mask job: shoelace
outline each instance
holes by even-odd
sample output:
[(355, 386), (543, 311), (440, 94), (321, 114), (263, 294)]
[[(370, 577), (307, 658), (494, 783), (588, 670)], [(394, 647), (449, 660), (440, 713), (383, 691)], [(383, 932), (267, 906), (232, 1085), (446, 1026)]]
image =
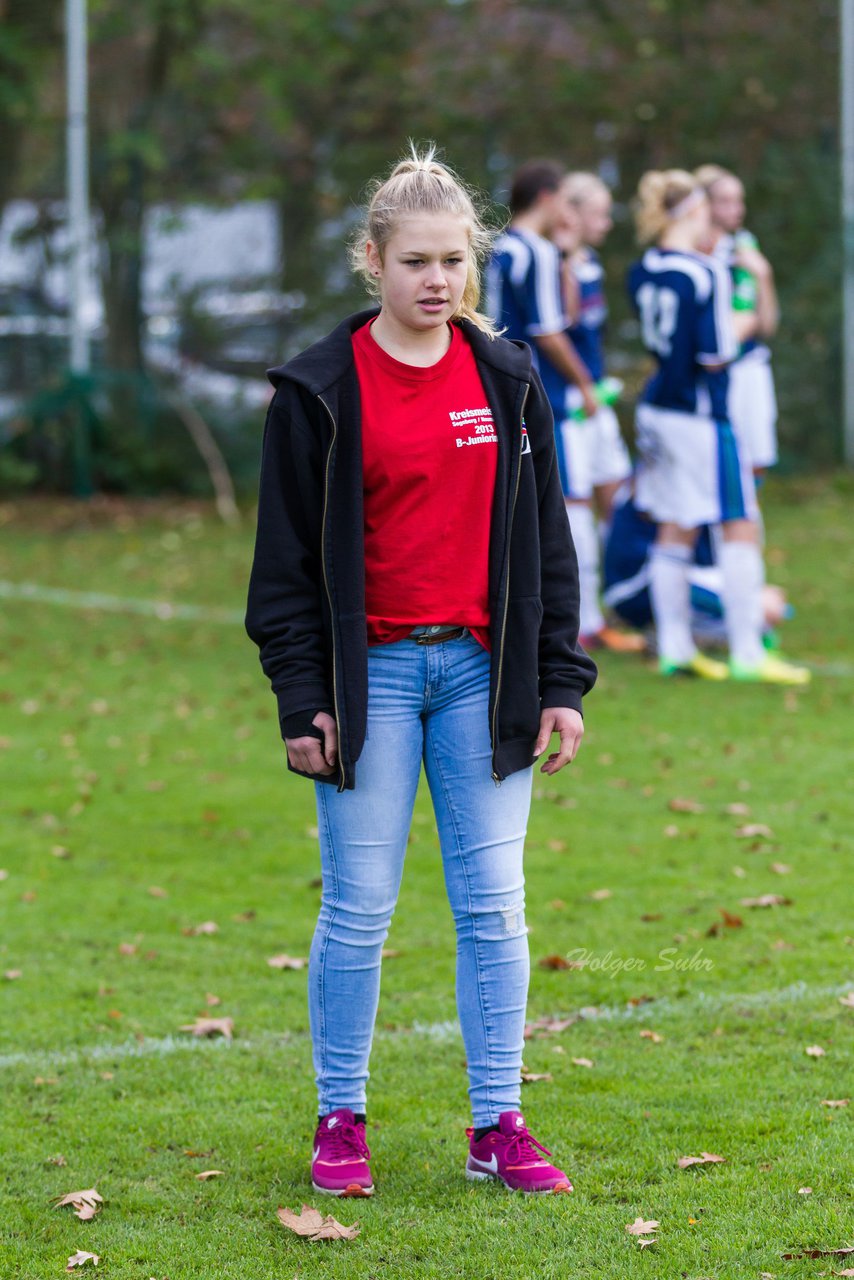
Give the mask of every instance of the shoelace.
[(511, 1139), (507, 1147), (506, 1156), (509, 1163), (518, 1164), (529, 1162), (539, 1162), (539, 1156), (534, 1148), (550, 1157), (552, 1153), (533, 1138), (525, 1126)]
[(370, 1151), (357, 1126), (349, 1124), (345, 1121), (339, 1121), (335, 1128), (325, 1130), (325, 1137), (331, 1148), (330, 1154), (337, 1158), (351, 1157), (355, 1154), (359, 1157), (366, 1159), (370, 1158)]

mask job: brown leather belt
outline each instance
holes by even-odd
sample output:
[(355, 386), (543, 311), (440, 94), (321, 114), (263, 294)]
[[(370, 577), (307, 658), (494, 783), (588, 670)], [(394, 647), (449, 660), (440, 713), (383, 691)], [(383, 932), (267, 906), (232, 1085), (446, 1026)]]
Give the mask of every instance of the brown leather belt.
[(466, 633), (466, 627), (460, 627), (432, 625), (413, 629), (408, 638), (413, 639), (418, 645), (435, 644), (460, 638)]

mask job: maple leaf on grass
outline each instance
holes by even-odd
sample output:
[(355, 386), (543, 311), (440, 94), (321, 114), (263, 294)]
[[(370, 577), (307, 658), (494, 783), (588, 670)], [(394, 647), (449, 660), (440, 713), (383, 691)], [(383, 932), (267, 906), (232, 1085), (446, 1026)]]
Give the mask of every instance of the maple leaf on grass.
[(221, 1035), (230, 1041), (233, 1036), (233, 1021), (230, 1017), (220, 1018), (207, 1018), (198, 1016), (193, 1024), (183, 1024), (179, 1030), (190, 1032), (194, 1035), (207, 1037)]
[(687, 798), (675, 797), (668, 801), (668, 809), (673, 812), (680, 812), (694, 814), (704, 813), (706, 807), (695, 800)]
[(308, 963), (307, 958), (297, 957), (292, 957), (283, 953), (268, 958), (267, 963), (270, 967), (281, 970), (299, 970), (305, 967)]
[(521, 1080), (523, 1084), (539, 1082), (540, 1081), (552, 1081), (553, 1078), (551, 1073), (533, 1073), (523, 1066), (521, 1072)]
[(97, 1266), (100, 1260), (99, 1255), (86, 1251), (78, 1250), (75, 1254), (69, 1257), (66, 1268), (67, 1272), (73, 1270), (75, 1267), (84, 1265), (87, 1261), (91, 1261), (93, 1265)]
[(346, 1239), (354, 1239), (360, 1234), (360, 1229), (357, 1225), (349, 1226), (342, 1225), (331, 1215), (322, 1216), (319, 1211), (303, 1203), (302, 1211), (298, 1214), (287, 1208), (280, 1207), (277, 1211), (277, 1216), (284, 1226), (298, 1235), (311, 1241)]
[(646, 1220), (638, 1215), (634, 1222), (625, 1226), (626, 1232), (635, 1235), (647, 1235), (656, 1230), (660, 1224), (658, 1220)]
[(223, 1175), (225, 1171), (221, 1170), (208, 1170), (197, 1173), (195, 1176), (197, 1180), (205, 1181), (211, 1178)]
[(778, 905), (791, 905), (793, 901), (789, 898), (778, 894), (769, 893), (755, 897), (749, 897), (740, 899), (741, 905), (753, 908), (766, 908)]
[(639, 1031), (639, 1036), (642, 1038), (648, 1039), (657, 1044), (663, 1042), (664, 1037), (660, 1034), (650, 1029), (643, 1029)]
[(55, 1198), (56, 1202), (55, 1207), (59, 1208), (70, 1205), (74, 1208), (75, 1215), (82, 1220), (88, 1220), (94, 1217), (103, 1203), (103, 1199), (95, 1188), (91, 1188), (69, 1193), (64, 1196)]
[(677, 1161), (678, 1168), (683, 1168), (712, 1163), (721, 1163), (725, 1162), (725, 1158), (719, 1155), (706, 1152), (702, 1152), (700, 1156), (686, 1156), (680, 1157)]

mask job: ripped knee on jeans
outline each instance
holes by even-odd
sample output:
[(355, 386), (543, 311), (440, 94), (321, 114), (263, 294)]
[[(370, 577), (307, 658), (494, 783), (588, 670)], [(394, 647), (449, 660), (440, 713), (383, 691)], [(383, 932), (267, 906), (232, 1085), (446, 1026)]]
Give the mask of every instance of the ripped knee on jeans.
[(473, 920), (476, 934), (485, 940), (499, 940), (526, 935), (528, 931), (525, 919), (524, 902), (505, 905), (494, 911), (473, 913)]

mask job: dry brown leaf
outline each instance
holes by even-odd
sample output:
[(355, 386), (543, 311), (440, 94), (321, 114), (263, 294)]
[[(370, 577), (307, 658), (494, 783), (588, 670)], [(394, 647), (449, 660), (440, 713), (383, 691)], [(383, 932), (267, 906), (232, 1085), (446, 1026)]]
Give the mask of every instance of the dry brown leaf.
[(194, 1024), (183, 1024), (179, 1030), (191, 1032), (194, 1036), (210, 1036), (221, 1035), (231, 1041), (233, 1034), (233, 1019), (229, 1017), (221, 1018), (208, 1018), (197, 1016)]
[(70, 859), (72, 855), (70, 850), (66, 847), (61, 845), (53, 845), (50, 851), (51, 855), (60, 859)]
[(798, 1189), (798, 1194), (805, 1195), (812, 1194), (812, 1188), (805, 1186)]
[(540, 968), (551, 970), (565, 970), (570, 968), (570, 964), (562, 955), (552, 954), (541, 958), (537, 963)]
[(534, 1073), (529, 1071), (523, 1067), (521, 1071), (521, 1081), (525, 1084), (543, 1081), (552, 1081), (553, 1077), (550, 1073)]
[(545, 1035), (552, 1033), (560, 1033), (579, 1020), (577, 1015), (564, 1018), (544, 1017), (532, 1023), (526, 1024), (524, 1031), (524, 1039), (530, 1039), (536, 1032)]
[(593, 1061), (584, 1057), (571, 1057), (571, 1064), (587, 1068), (591, 1068), (595, 1065)]
[(71, 1271), (74, 1267), (84, 1265), (87, 1261), (91, 1261), (93, 1265), (97, 1266), (100, 1260), (99, 1255), (81, 1250), (78, 1250), (75, 1254), (69, 1257), (66, 1270)]
[(361, 1229), (356, 1225), (348, 1227), (341, 1224), (331, 1215), (322, 1216), (319, 1211), (304, 1204), (300, 1213), (296, 1213), (287, 1208), (278, 1207), (277, 1215), (282, 1224), (296, 1234), (312, 1241), (357, 1238)]
[(850, 1102), (850, 1099), (839, 1099), (835, 1100), (825, 1099), (821, 1100), (820, 1104), (832, 1108), (842, 1108), (848, 1106)]
[(182, 933), (186, 936), (215, 935), (218, 931), (218, 926), (216, 922), (212, 921), (207, 921), (194, 926), (183, 928)]
[(158, 886), (150, 886), (147, 891), (151, 896), (159, 898), (166, 898), (169, 896), (167, 891)]
[(839, 1003), (848, 1008), (854, 1008), (854, 991), (852, 991), (843, 996), (839, 997)]
[(740, 838), (768, 838), (772, 837), (773, 833), (770, 827), (765, 824), (757, 823), (745, 824), (737, 828), (735, 834)]
[(668, 838), (677, 838), (680, 834), (680, 828), (675, 824), (668, 824), (663, 830), (664, 836)]
[(629, 1233), (635, 1235), (647, 1235), (657, 1229), (660, 1224), (658, 1220), (646, 1220), (638, 1215), (634, 1222), (625, 1226), (625, 1230)]
[(706, 932), (706, 936), (716, 936), (721, 933), (724, 928), (738, 928), (743, 927), (743, 921), (741, 917), (729, 912), (723, 908), (718, 908), (723, 921), (713, 923)]
[(3, 976), (5, 980), (12, 981), (18, 979), (22, 976), (22, 971), (18, 969), (11, 969), (4, 971)]
[(225, 1171), (219, 1170), (209, 1170), (200, 1172), (195, 1175), (196, 1179), (204, 1181), (217, 1176), (222, 1176)]
[(627, 1005), (631, 1007), (637, 1007), (647, 1003), (654, 1002), (655, 998), (647, 994), (641, 994), (641, 995), (628, 998)]
[(824, 1056), (826, 1051), (821, 1046), (815, 1045), (806, 1046), (805, 1052), (808, 1056), (816, 1058)]
[(271, 967), (282, 970), (299, 970), (305, 967), (308, 963), (308, 959), (291, 957), (284, 953), (267, 958), (267, 964)]
[(847, 1268), (840, 1271), (836, 1271), (832, 1273), (834, 1276), (841, 1277), (854, 1277), (854, 1268)]
[(731, 816), (749, 816), (751, 811), (750, 806), (743, 802), (734, 802), (724, 806), (724, 812)]
[(654, 922), (662, 919), (662, 913), (658, 912), (659, 913), (645, 913), (640, 916), (640, 920), (643, 922)]
[(676, 1161), (679, 1168), (685, 1168), (700, 1164), (717, 1163), (721, 1163), (727, 1161), (724, 1157), (706, 1152), (702, 1152), (700, 1156), (683, 1156)]
[(792, 900), (782, 895), (769, 893), (754, 897), (742, 898), (740, 901), (741, 905), (751, 908), (766, 908), (778, 905), (791, 905)]
[(650, 1029), (641, 1029), (638, 1035), (642, 1038), (648, 1039), (657, 1044), (663, 1042), (664, 1037), (660, 1034)]
[(732, 874), (739, 878), (745, 878), (747, 874), (746, 870), (740, 866), (734, 865), (732, 868)]
[(642, 1249), (651, 1245), (657, 1244), (657, 1238), (653, 1237), (651, 1238), (638, 1238), (638, 1243)]
[(91, 1188), (70, 1193), (62, 1197), (55, 1197), (55, 1207), (60, 1208), (71, 1204), (77, 1217), (84, 1221), (93, 1218), (103, 1203), (103, 1199), (95, 1188)]
[(239, 923), (246, 923), (251, 922), (257, 917), (257, 912), (253, 909), (248, 909), (232, 916), (233, 920)]
[(591, 899), (596, 901), (605, 900), (612, 896), (612, 891), (607, 888), (601, 888), (591, 892), (589, 896)]
[(788, 874), (792, 871), (791, 865), (775, 861), (770, 864), (770, 870), (776, 874), (783, 875)]
[(843, 1247), (835, 1249), (812, 1249), (797, 1253), (785, 1253), (780, 1256), (787, 1260), (805, 1258), (817, 1258), (826, 1256), (841, 1257), (847, 1257), (854, 1253), (854, 1247)]
[(690, 798), (674, 797), (668, 801), (668, 809), (674, 812), (679, 812), (695, 814), (703, 813), (705, 810), (705, 806)]
[(209, 1007), (216, 1007), (222, 1003), (221, 998), (212, 993), (208, 992), (205, 997), (206, 1003)]
[(383, 948), (381, 951), (381, 958), (384, 959), (398, 958), (402, 954), (400, 950), (395, 949)]
[(118, 951), (120, 955), (131, 956), (137, 954), (138, 949), (136, 944), (123, 942), (118, 945)]

